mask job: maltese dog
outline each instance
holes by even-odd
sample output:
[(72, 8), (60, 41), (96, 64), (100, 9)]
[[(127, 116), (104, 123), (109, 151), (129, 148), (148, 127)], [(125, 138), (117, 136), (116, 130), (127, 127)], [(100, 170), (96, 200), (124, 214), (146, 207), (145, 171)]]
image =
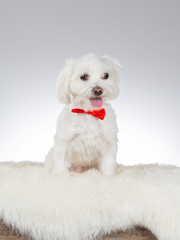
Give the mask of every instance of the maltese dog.
[(46, 157), (45, 166), (48, 170), (58, 172), (71, 171), (82, 172), (91, 168), (95, 168), (99, 170), (105, 175), (115, 175), (117, 144), (117, 132), (118, 132), (115, 115), (113, 110), (107, 102), (109, 100), (117, 98), (119, 94), (119, 71), (118, 73), (116, 62), (108, 57), (100, 57), (94, 54), (89, 54), (77, 59), (73, 59), (69, 60), (63, 70), (60, 72), (57, 83), (57, 95), (60, 102), (66, 105), (63, 111), (58, 118), (56, 134), (54, 138), (54, 145), (51, 149)]

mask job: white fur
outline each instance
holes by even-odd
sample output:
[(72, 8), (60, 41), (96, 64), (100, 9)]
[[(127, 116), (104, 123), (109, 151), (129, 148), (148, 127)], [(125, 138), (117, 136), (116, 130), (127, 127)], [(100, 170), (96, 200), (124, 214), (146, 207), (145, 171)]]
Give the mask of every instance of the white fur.
[[(60, 73), (57, 84), (57, 94), (60, 102), (66, 104), (64, 109), (58, 119), (57, 130), (54, 140), (54, 145), (46, 157), (46, 167), (51, 170), (58, 172), (66, 171), (72, 167), (94, 167), (99, 168), (103, 174), (110, 175), (115, 174), (115, 167), (117, 147), (117, 132), (118, 132), (114, 113), (110, 105), (106, 103), (106, 101), (117, 97), (119, 93), (119, 75), (115, 65), (112, 59), (105, 57), (100, 57), (93, 54), (89, 54), (79, 59), (68, 61), (66, 66)], [(102, 98), (104, 103), (102, 107), (106, 109), (106, 115), (104, 120), (98, 119), (90, 115), (73, 113), (70, 111), (74, 108), (80, 108), (85, 110), (85, 111), (94, 109), (89, 100), (93, 95), (92, 89), (97, 86), (102, 88), (103, 90)], [(90, 78), (86, 81), (83, 81), (79, 78), (84, 74), (88, 74)], [(104, 73), (109, 73), (109, 78), (105, 80), (101, 79)]]
[(38, 165), (18, 163), (14, 164), (0, 163), (0, 217), (7, 224), (11, 224), (23, 233), (29, 233), (36, 240), (84, 240), (95, 239), (96, 236), (109, 233), (113, 231), (124, 230), (138, 225), (146, 227), (152, 231), (156, 236), (158, 240), (180, 240), (180, 169), (172, 166), (142, 165), (131, 167), (117, 166), (117, 175), (109, 177), (102, 175), (96, 170), (90, 170), (82, 174), (70, 173), (51, 174), (39, 164)]

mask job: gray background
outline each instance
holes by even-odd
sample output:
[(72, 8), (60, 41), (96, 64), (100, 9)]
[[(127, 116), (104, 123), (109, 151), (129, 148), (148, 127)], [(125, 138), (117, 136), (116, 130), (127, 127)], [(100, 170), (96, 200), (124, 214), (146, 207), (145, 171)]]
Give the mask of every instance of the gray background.
[(119, 143), (118, 162), (125, 164), (149, 163), (154, 162), (180, 164), (180, 45), (180, 1), (138, 0), (81, 0), (63, 1), (53, 0), (49, 1), (35, 0), (0, 0), (0, 161), (17, 160), (43, 161), (46, 154), (52, 144), (55, 131), (57, 118), (63, 107), (56, 99), (55, 86), (57, 75), (63, 66), (66, 59), (83, 55), (92, 52), (101, 55), (108, 55), (118, 59), (123, 66), (120, 70), (121, 80), (121, 90), (120, 97), (112, 103), (117, 115), (119, 130)]

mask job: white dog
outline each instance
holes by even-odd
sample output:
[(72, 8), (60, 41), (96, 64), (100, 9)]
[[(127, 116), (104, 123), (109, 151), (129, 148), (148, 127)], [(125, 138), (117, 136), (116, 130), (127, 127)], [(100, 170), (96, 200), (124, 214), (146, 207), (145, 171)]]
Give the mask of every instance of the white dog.
[(54, 139), (54, 145), (46, 157), (45, 165), (48, 169), (56, 172), (60, 172), (70, 170), (74, 170), (81, 173), (84, 169), (95, 168), (99, 169), (104, 175), (112, 175), (115, 173), (117, 146), (117, 133), (118, 131), (114, 112), (111, 107), (106, 101), (117, 98), (119, 93), (119, 75), (115, 61), (107, 57), (100, 57), (93, 54), (89, 54), (78, 59), (73, 59), (68, 61), (66, 66), (60, 73), (57, 84), (57, 94), (60, 102), (66, 104), (65, 108), (59, 117), (57, 125), (57, 132)]

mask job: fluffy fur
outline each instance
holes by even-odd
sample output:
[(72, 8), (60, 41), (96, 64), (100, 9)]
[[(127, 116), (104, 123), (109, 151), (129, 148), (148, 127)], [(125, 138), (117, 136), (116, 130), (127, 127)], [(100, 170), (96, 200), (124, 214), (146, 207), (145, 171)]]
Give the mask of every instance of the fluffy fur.
[[(46, 167), (50, 170), (61, 172), (70, 169), (87, 169), (92, 167), (100, 169), (103, 174), (110, 175), (115, 174), (115, 167), (117, 147), (117, 132), (118, 132), (114, 113), (110, 105), (105, 102), (108, 100), (115, 99), (119, 93), (119, 74), (115, 63), (112, 59), (105, 57), (100, 57), (93, 54), (89, 54), (79, 59), (68, 61), (64, 69), (60, 73), (57, 84), (57, 94), (60, 102), (66, 104), (64, 109), (58, 119), (57, 130), (54, 140), (54, 145), (46, 157)], [(86, 111), (101, 108), (105, 108), (106, 112), (106, 116), (104, 120), (98, 119), (90, 115), (73, 113), (70, 111), (74, 108), (80, 108)], [(92, 106), (90, 99), (98, 96), (92, 90), (97, 87), (101, 88), (103, 92), (99, 97), (104, 104), (100, 107)], [(86, 73), (89, 78), (85, 81), (80, 78)], [(109, 74), (108, 79), (104, 79), (105, 72)]]
[(71, 172), (67, 173), (53, 174), (49, 173), (41, 164), (35, 165), (26, 163), (10, 164), (0, 164), (0, 217), (7, 224), (11, 224), (23, 233), (29, 233), (36, 240), (84, 240), (95, 239), (96, 236), (106, 234), (114, 231), (127, 229), (137, 225), (145, 226), (155, 234), (158, 240), (180, 240), (180, 169), (172, 166), (142, 165), (131, 167), (117, 166), (117, 175), (108, 177), (101, 174), (96, 170), (90, 170), (81, 174)]

